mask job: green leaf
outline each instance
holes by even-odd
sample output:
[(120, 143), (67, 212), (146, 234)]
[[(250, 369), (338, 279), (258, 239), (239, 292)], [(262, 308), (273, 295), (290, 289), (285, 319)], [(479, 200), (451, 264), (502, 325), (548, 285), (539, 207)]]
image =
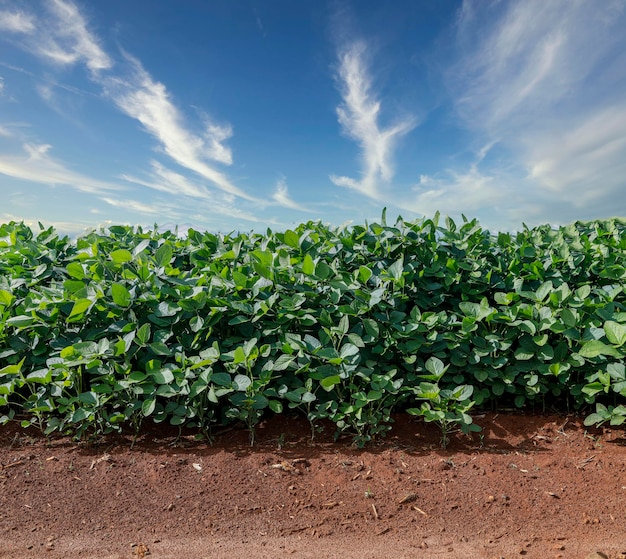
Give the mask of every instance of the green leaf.
[(352, 356), (359, 354), (359, 348), (351, 343), (346, 343), (341, 346), (340, 352), (340, 356), (342, 359), (346, 359)]
[(379, 326), (377, 322), (371, 319), (367, 318), (362, 320), (363, 325), (368, 336), (375, 340), (379, 339), (380, 333)]
[(577, 299), (581, 301), (585, 301), (589, 296), (591, 292), (591, 286), (587, 285), (584, 285), (575, 290), (575, 295)]
[(35, 320), (32, 316), (20, 315), (13, 317), (9, 318), (6, 322), (7, 325), (12, 326), (18, 328), (22, 328), (27, 327), (33, 324)]
[(111, 251), (110, 256), (111, 260), (117, 264), (121, 264), (132, 261), (132, 256), (131, 252), (125, 249), (117, 249), (119, 250)]
[(16, 364), (8, 365), (0, 369), (0, 375), (16, 374), (20, 374), (22, 365), (26, 359), (27, 358), (23, 358), (20, 362)]
[(322, 260), (320, 260), (317, 265), (315, 271), (315, 275), (320, 279), (324, 280), (331, 276), (333, 272), (332, 268), (328, 264)]
[(578, 316), (576, 311), (572, 309), (566, 308), (562, 310), (561, 318), (563, 322), (567, 328), (573, 328), (577, 326), (578, 320)]
[(607, 338), (610, 343), (619, 347), (620, 347), (626, 343), (626, 324), (622, 324), (617, 322), (611, 321), (606, 321), (603, 326)]
[(426, 361), (425, 367), (428, 371), (434, 375), (439, 378), (444, 374), (447, 368), (439, 358), (435, 357), (431, 357)]
[(332, 347), (323, 347), (317, 351), (315, 355), (325, 360), (331, 361), (334, 360), (342, 360), (336, 350)]
[(219, 372), (221, 373), (212, 373), (211, 380), (218, 386), (227, 387), (231, 386), (232, 382), (231, 376), (227, 373)]
[(607, 387), (605, 387), (602, 383), (598, 382), (594, 382), (586, 385), (582, 388), (582, 392), (590, 396), (594, 396), (601, 392), (606, 392)]
[(93, 412), (91, 412), (86, 408), (81, 407), (74, 411), (71, 417), (70, 421), (73, 423), (80, 423), (87, 419), (91, 416)]
[(419, 399), (435, 400), (439, 397), (440, 393), (440, 387), (436, 384), (425, 382), (421, 382), (416, 393)]
[(173, 251), (171, 246), (167, 242), (161, 246), (157, 250), (155, 254), (155, 258), (156, 262), (159, 267), (164, 267), (169, 264), (171, 260), (173, 255)]
[(289, 229), (285, 231), (284, 236), (284, 243), (293, 248), (298, 248), (299, 246), (299, 236), (293, 231)]
[(151, 334), (151, 327), (149, 323), (145, 323), (137, 329), (136, 339), (138, 340), (141, 345), (147, 345), (150, 340)]
[(456, 388), (452, 391), (452, 398), (460, 402), (467, 400), (471, 397), (473, 393), (474, 387), (470, 385), (463, 385)]
[(168, 356), (172, 355), (172, 350), (166, 343), (162, 342), (155, 342), (149, 345), (152, 352), (153, 352), (157, 355), (164, 356)]
[(243, 392), (247, 390), (247, 388), (251, 386), (252, 381), (247, 375), (237, 374), (233, 380), (233, 384), (236, 390)]
[(172, 371), (165, 369), (161, 369), (152, 373), (152, 379), (158, 384), (164, 385), (165, 384), (169, 384), (173, 382), (174, 378)]
[(156, 400), (152, 398), (143, 401), (141, 409), (143, 415), (147, 417), (151, 415), (154, 411), (156, 407)]
[(577, 352), (583, 357), (589, 359), (601, 356), (609, 356), (618, 358), (622, 357), (620, 353), (617, 349), (598, 340), (591, 340), (583, 345), (581, 349)]
[(304, 258), (302, 264), (302, 270), (304, 274), (309, 275), (309, 276), (314, 275), (315, 271), (315, 264), (312, 257), (307, 253)]
[(29, 373), (26, 377), (26, 382), (29, 383), (41, 384), (45, 385), (50, 383), (52, 380), (52, 369), (40, 369)]
[(402, 277), (404, 265), (404, 258), (402, 257), (395, 262), (389, 267), (388, 273), (394, 280), (398, 280)]
[(268, 407), (269, 403), (269, 401), (264, 395), (260, 394), (255, 394), (253, 398), (253, 401), (252, 408), (256, 410), (262, 410)]
[(281, 402), (277, 400), (270, 400), (269, 403), (269, 407), (274, 413), (279, 414), (283, 412), (283, 406)]
[(195, 316), (190, 319), (189, 325), (192, 332), (196, 333), (200, 331), (203, 327), (204, 325), (204, 319), (199, 316)]
[(115, 304), (122, 307), (129, 307), (131, 300), (131, 295), (127, 288), (123, 285), (119, 283), (114, 283), (111, 287), (112, 297)]
[(295, 357), (285, 354), (278, 356), (271, 370), (276, 371), (284, 371), (295, 361)]
[(159, 318), (166, 317), (171, 317), (176, 315), (181, 309), (180, 307), (172, 302), (168, 301), (162, 301), (155, 310), (154, 314)]
[(358, 273), (358, 277), (360, 282), (364, 284), (366, 284), (373, 274), (372, 270), (369, 268), (365, 266), (360, 266)]
[(245, 363), (247, 360), (245, 352), (243, 346), (239, 346), (234, 350), (233, 355), (233, 362), (234, 364), (238, 364)]
[(355, 345), (356, 347), (360, 348), (364, 348), (365, 346), (364, 342), (360, 336), (354, 333), (348, 333), (347, 336), (351, 343)]
[(253, 265), (255, 271), (262, 277), (271, 280), (273, 280), (273, 273), (271, 269), (267, 266), (266, 266), (259, 262), (254, 262)]
[(98, 398), (96, 392), (85, 392), (80, 394), (79, 394), (78, 398), (80, 402), (89, 406), (95, 406), (98, 402)]
[(543, 301), (548, 295), (554, 289), (552, 281), (546, 281), (539, 287), (535, 293), (537, 301)]
[(0, 289), (0, 303), (1, 305), (10, 306), (13, 300), (13, 296), (10, 292), (3, 289)]
[(136, 256), (142, 252), (148, 247), (150, 243), (150, 239), (144, 239), (134, 247), (132, 253), (133, 256)]
[(468, 302), (460, 302), (459, 307), (466, 316), (474, 318), (478, 321), (482, 320), (491, 314), (493, 310), (489, 305), (487, 299), (483, 298), (480, 303)]
[(74, 321), (80, 319), (81, 316), (87, 313), (91, 309), (94, 304), (93, 300), (87, 299), (78, 299), (74, 304), (69, 316), (68, 317), (68, 321)]
[(519, 348), (514, 352), (514, 356), (516, 360), (523, 361), (527, 361), (533, 358), (535, 353), (531, 350), (521, 347), (523, 348)]
[(485, 370), (478, 370), (474, 372), (474, 376), (479, 382), (483, 382), (489, 378), (489, 373)]
[(240, 288), (247, 288), (248, 282), (248, 276), (236, 270), (235, 269), (232, 273), (233, 281), (234, 281), (236, 286)]
[(321, 386), (327, 391), (329, 391), (333, 389), (335, 385), (340, 384), (341, 382), (341, 377), (338, 375), (335, 375), (323, 378), (320, 382)]
[(70, 262), (66, 267), (66, 271), (70, 277), (79, 280), (85, 279), (86, 275), (82, 264), (78, 262)]
[(516, 293), (510, 293), (496, 292), (494, 295), (494, 299), (496, 303), (506, 306), (510, 305), (515, 298)]

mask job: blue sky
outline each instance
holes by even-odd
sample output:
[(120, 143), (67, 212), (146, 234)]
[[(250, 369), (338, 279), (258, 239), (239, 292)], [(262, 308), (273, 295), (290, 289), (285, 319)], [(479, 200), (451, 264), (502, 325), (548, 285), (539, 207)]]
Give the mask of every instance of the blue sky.
[(510, 230), (522, 226), (626, 215), (626, 0), (465, 0), (297, 0), (106, 0), (0, 0), (0, 221), (41, 222), (72, 233), (110, 223), (192, 227), (216, 231), (282, 229), (310, 219), (337, 225), (379, 218), (381, 210), (410, 219), (434, 214), (475, 217), (489, 229)]

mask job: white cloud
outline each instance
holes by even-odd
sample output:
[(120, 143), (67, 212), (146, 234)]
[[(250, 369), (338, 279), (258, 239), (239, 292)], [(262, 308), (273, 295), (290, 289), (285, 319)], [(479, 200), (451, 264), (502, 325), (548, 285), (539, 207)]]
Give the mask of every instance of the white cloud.
[(206, 129), (203, 136), (206, 141), (206, 153), (209, 158), (224, 164), (231, 165), (233, 161), (232, 158), (232, 153), (229, 147), (225, 146), (223, 142), (231, 138), (233, 134), (231, 125), (220, 126), (211, 122), (205, 116), (206, 124)]
[[(243, 204), (249, 204), (249, 201), (238, 201), (235, 195), (219, 190), (212, 190), (166, 167), (158, 161), (151, 161), (152, 170), (147, 179), (124, 174), (120, 178), (132, 184), (151, 189), (168, 195), (168, 199), (174, 199), (175, 203), (169, 202), (162, 199), (158, 206), (154, 203), (144, 208), (132, 201), (128, 205), (123, 201), (109, 197), (104, 201), (119, 208), (127, 207), (141, 213), (160, 213), (170, 219), (176, 219), (186, 221), (192, 216), (195, 222), (209, 221), (213, 222), (217, 216), (221, 220), (225, 217), (251, 222), (263, 222), (256, 212), (252, 213), (239, 206)], [(266, 206), (259, 200), (254, 200), (256, 209)], [(150, 210), (157, 207), (161, 208), (157, 212)]]
[[(583, 0), (528, 0), (524, 2), (474, 2), (466, 0), (459, 12), (457, 27), (457, 60), (449, 67), (447, 79), (457, 111), (465, 125), (482, 142), (498, 141), (501, 153), (507, 151), (507, 157), (481, 163), (482, 176), (497, 177), (501, 199), (501, 210), (513, 215), (523, 206), (536, 219), (552, 222), (626, 212), (626, 82), (626, 35), (621, 31), (626, 25), (626, 1), (607, 0), (600, 5)], [(472, 193), (479, 183), (463, 187), (460, 181), (453, 188), (447, 183), (433, 186), (443, 200), (456, 191), (455, 206), (460, 198), (474, 207)], [(457, 176), (473, 175), (462, 171)]]
[(224, 223), (230, 218), (256, 223), (265, 221), (256, 215), (232, 205), (227, 196), (217, 195), (211, 200), (185, 199), (177, 201), (175, 205), (163, 198), (146, 203), (135, 199), (106, 196), (99, 198), (109, 205), (122, 210), (149, 216), (158, 222), (165, 219), (179, 223), (191, 220), (198, 223)]
[(51, 0), (46, 5), (56, 18), (51, 27), (47, 28), (42, 24), (41, 26), (44, 31), (37, 46), (37, 52), (42, 56), (47, 57), (60, 64), (73, 64), (79, 61), (84, 62), (91, 72), (95, 72), (112, 68), (112, 61), (100, 46), (97, 39), (87, 28), (87, 23), (74, 3), (63, 0)]
[(283, 207), (299, 211), (308, 212), (309, 210), (300, 204), (295, 201), (289, 196), (288, 187), (285, 178), (281, 178), (277, 183), (275, 192), (273, 193), (272, 198), (277, 204)]
[(210, 190), (199, 185), (195, 184), (186, 177), (167, 168), (157, 161), (151, 161), (152, 172), (150, 176), (150, 180), (145, 180), (125, 174), (120, 177), (129, 182), (133, 183), (176, 196), (187, 196), (195, 198), (211, 199), (215, 197)]
[(108, 191), (121, 190), (120, 186), (112, 183), (95, 179), (67, 168), (64, 164), (53, 158), (48, 153), (52, 147), (48, 144), (31, 144), (25, 143), (23, 148), (27, 155), (0, 155), (0, 173), (17, 179), (50, 185), (67, 185), (81, 192), (94, 193)]
[(114, 207), (123, 209), (128, 211), (151, 215), (163, 215), (163, 211), (167, 212), (167, 208), (162, 204), (155, 204), (157, 203), (148, 204), (132, 199), (117, 199), (109, 197), (102, 197), (101, 200)]
[(343, 104), (337, 108), (338, 119), (344, 133), (360, 145), (362, 152), (363, 166), (361, 179), (357, 180), (344, 176), (331, 175), (332, 182), (339, 186), (355, 189), (365, 195), (375, 199), (381, 198), (380, 189), (381, 183), (387, 183), (393, 178), (394, 172), (392, 164), (393, 151), (398, 139), (413, 129), (417, 123), (413, 117), (405, 117), (393, 125), (386, 128), (380, 128), (379, 122), (381, 102), (375, 98), (371, 90), (371, 80), (365, 64), (366, 47), (364, 43), (358, 42), (352, 44), (339, 55), (340, 65), (338, 75), (340, 82)]
[(578, 207), (586, 207), (600, 196), (607, 196), (607, 202), (614, 204), (615, 200), (610, 199), (611, 192), (626, 190), (626, 104), (619, 104), (595, 111), (583, 118), (572, 118), (572, 123), (563, 123), (551, 133), (542, 133), (530, 138), (527, 146), (529, 175), (555, 194), (568, 196), (572, 204)]
[(39, 17), (23, 12), (0, 12), (0, 28), (25, 35), (22, 39), (24, 48), (42, 58), (61, 66), (73, 65), (83, 61), (92, 74), (112, 67), (112, 61), (100, 46), (98, 41), (92, 33), (88, 30), (86, 21), (74, 3), (64, 0), (50, 0), (44, 4), (53, 17)]
[(17, 11), (12, 12), (6, 11), (0, 11), (0, 30), (10, 32), (28, 34), (34, 32), (35, 28), (33, 17), (26, 13)]
[[(87, 22), (74, 3), (69, 0), (50, 0), (46, 5), (52, 17), (38, 20), (31, 16), (36, 25), (36, 33), (23, 40), (22, 47), (58, 65), (71, 65), (82, 62), (89, 69), (92, 81), (103, 88), (105, 94), (122, 112), (141, 123), (145, 131), (157, 140), (160, 149), (180, 166), (202, 177), (224, 192), (251, 201), (255, 199), (232, 183), (226, 175), (215, 167), (215, 163), (227, 165), (232, 164), (232, 151), (225, 143), (232, 135), (232, 129), (229, 124), (219, 125), (203, 115), (204, 129), (195, 134), (186, 124), (184, 116), (174, 103), (165, 85), (153, 79), (138, 60), (125, 53), (124, 58), (130, 70), (127, 76), (112, 73), (113, 62), (107, 53), (101, 48), (99, 39), (88, 29)], [(53, 109), (69, 118), (56, 104), (50, 84), (46, 83), (38, 87), (39, 94)], [(202, 187), (194, 186), (190, 183), (182, 184), (184, 177), (171, 175), (168, 180), (174, 178), (178, 181), (179, 189), (192, 196), (205, 196)]]
[(103, 82), (106, 94), (114, 101), (119, 108), (129, 116), (139, 121), (147, 132), (157, 139), (164, 153), (181, 166), (196, 173), (209, 181), (222, 190), (242, 198), (252, 200), (253, 198), (234, 185), (225, 174), (215, 169), (210, 160), (229, 165), (232, 161), (231, 151), (222, 143), (233, 134), (228, 126), (208, 125), (202, 137), (188, 130), (185, 126), (183, 116), (174, 104), (166, 88), (162, 83), (154, 81), (138, 60), (127, 55), (127, 59), (132, 67), (132, 74), (129, 79), (113, 78)]
[(47, 103), (50, 104), (54, 97), (53, 89), (51, 85), (47, 83), (43, 83), (36, 86), (37, 91), (42, 99)]
[(456, 171), (448, 170), (446, 178), (436, 178), (425, 175), (420, 176), (419, 184), (413, 189), (418, 193), (410, 207), (413, 211), (429, 216), (445, 206), (447, 213), (457, 214), (465, 212), (473, 212), (486, 207), (493, 207), (502, 197), (494, 183), (494, 177), (484, 175), (480, 173), (476, 166), (472, 165), (466, 173), (460, 174)]

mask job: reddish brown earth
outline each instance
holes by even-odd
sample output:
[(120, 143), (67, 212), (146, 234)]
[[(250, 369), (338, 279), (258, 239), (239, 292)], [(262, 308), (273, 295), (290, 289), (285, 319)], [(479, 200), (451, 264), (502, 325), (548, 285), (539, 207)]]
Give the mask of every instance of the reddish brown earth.
[(447, 450), (440, 449), (437, 427), (401, 416), (386, 440), (361, 450), (351, 447), (349, 439), (333, 442), (331, 427), (311, 444), (307, 421), (277, 417), (259, 427), (255, 448), (249, 447), (247, 431), (233, 430), (221, 435), (212, 446), (185, 435), (176, 441), (176, 431), (153, 429), (142, 436), (132, 450), (129, 439), (114, 436), (94, 445), (78, 444), (66, 439), (47, 439), (13, 426), (0, 427), (0, 557), (16, 559), (41, 557), (130, 558), (289, 557), (360, 558), (585, 558), (597, 551), (612, 559), (626, 556), (626, 438), (623, 430), (586, 430), (579, 417), (490, 414), (474, 418), (484, 429), (482, 436), (455, 436)]

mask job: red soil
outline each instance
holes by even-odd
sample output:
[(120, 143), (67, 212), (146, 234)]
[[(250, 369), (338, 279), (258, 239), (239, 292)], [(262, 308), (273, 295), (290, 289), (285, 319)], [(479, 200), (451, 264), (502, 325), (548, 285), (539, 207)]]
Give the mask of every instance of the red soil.
[(14, 426), (0, 427), (0, 557), (16, 559), (40, 557), (133, 558), (285, 557), (366, 558), (585, 558), (598, 551), (613, 559), (626, 557), (626, 439), (623, 430), (587, 430), (578, 417), (489, 414), (474, 419), (484, 430), (470, 438), (456, 434), (447, 450), (441, 450), (437, 428), (402, 415), (387, 438), (362, 450), (351, 447), (349, 438), (333, 443), (331, 426), (311, 444), (307, 421), (279, 416), (259, 426), (256, 445), (251, 449), (246, 431), (232, 430), (219, 436), (212, 446), (186, 435), (176, 441), (176, 432), (166, 427), (152, 427), (131, 450), (129, 438), (111, 437), (91, 446), (57, 438), (49, 440)]

